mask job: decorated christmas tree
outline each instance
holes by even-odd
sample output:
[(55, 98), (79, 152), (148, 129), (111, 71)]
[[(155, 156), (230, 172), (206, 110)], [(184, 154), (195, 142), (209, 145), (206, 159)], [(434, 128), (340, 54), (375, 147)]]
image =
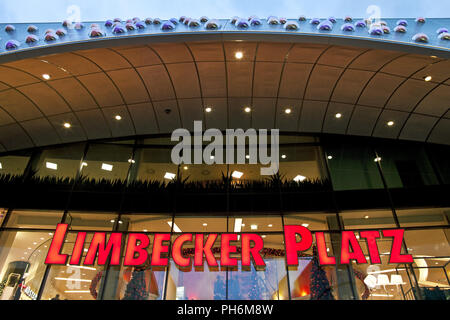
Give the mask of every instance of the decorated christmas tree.
[(146, 288), (145, 270), (135, 269), (132, 274), (131, 280), (128, 284), (124, 295), (123, 300), (148, 300), (149, 294)]
[(310, 300), (334, 300), (334, 297), (331, 291), (331, 287), (328, 280), (325, 270), (320, 266), (317, 254), (317, 250), (315, 246), (313, 250), (312, 268), (310, 278)]

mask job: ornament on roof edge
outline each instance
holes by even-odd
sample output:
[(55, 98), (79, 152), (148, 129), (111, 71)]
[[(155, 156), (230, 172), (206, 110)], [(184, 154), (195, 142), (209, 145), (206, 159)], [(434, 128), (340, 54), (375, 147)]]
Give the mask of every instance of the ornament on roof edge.
[(371, 35), (378, 35), (376, 36), (384, 34), (384, 32), (381, 26), (377, 25), (372, 25), (369, 30), (368, 33)]
[(137, 29), (136, 28), (134, 24), (132, 23), (126, 23), (125, 27), (128, 31), (132, 31)]
[(153, 21), (152, 18), (146, 18), (145, 21), (146, 24), (148, 25), (152, 24)]
[(248, 22), (244, 19), (239, 19), (241, 20), (236, 21), (236, 27), (243, 29), (244, 28), (248, 28), (249, 26)]
[(214, 20), (210, 20), (206, 23), (205, 28), (208, 30), (215, 30), (219, 28), (219, 22), (220, 21), (212, 19)]
[(161, 20), (162, 19), (156, 18), (153, 20), (153, 24), (158, 25), (160, 25), (162, 23)]
[(333, 25), (330, 21), (326, 20), (324, 21), (322, 21), (317, 27), (318, 30), (325, 31), (331, 31), (333, 29)]
[(275, 17), (269, 17), (267, 23), (270, 25), (277, 25), (279, 24), (279, 20)]
[(161, 29), (167, 31), (167, 30), (171, 30), (175, 29), (176, 26), (171, 21), (167, 21), (162, 24)]
[(108, 20), (105, 22), (105, 26), (107, 27), (111, 27), (113, 25), (113, 21), (112, 20)]
[(450, 33), (446, 32), (442, 32), (444, 33), (439, 34), (438, 38), (440, 39), (438, 40), (450, 40)]
[(406, 26), (404, 27), (408, 26), (408, 22), (406, 20), (402, 19), (400, 20), (398, 20), (396, 24), (399, 25)]
[(68, 20), (64, 20), (62, 23), (62, 26), (67, 28), (68, 27), (72, 26), (72, 22)]
[(66, 36), (66, 31), (63, 29), (59, 29), (57, 30), (56, 30), (55, 34), (59, 36), (59, 37), (63, 37)]
[(342, 31), (351, 32), (355, 31), (355, 29), (354, 25), (350, 23), (345, 23), (347, 24), (342, 25), (341, 29)]
[(19, 42), (16, 40), (10, 40), (6, 42), (5, 47), (7, 50), (11, 50), (16, 49), (19, 47), (20, 47), (20, 42)]
[(285, 24), (287, 23), (287, 19), (283, 17), (279, 19), (279, 22), (284, 25)]
[(179, 22), (182, 23), (183, 23), (186, 18), (186, 16), (182, 16), (179, 18)]
[(236, 23), (240, 18), (236, 16), (235, 16), (231, 18), (230, 21), (231, 24), (235, 25)]
[(188, 17), (184, 20), (183, 24), (184, 22), (184, 25), (188, 25), (189, 23), (192, 19), (193, 18)]
[(56, 41), (59, 37), (55, 34), (57, 33), (50, 32), (48, 33), (46, 33), (44, 37), (44, 40), (48, 42), (52, 41)]
[(260, 25), (262, 24), (261, 20), (256, 17), (252, 18), (249, 22), (250, 22), (250, 25), (255, 26)]
[(303, 22), (306, 21), (306, 17), (302, 15), (302, 16), (299, 17), (298, 20), (299, 21)]
[(315, 25), (321, 24), (320, 23), (320, 19), (316, 18), (312, 18), (310, 21), (310, 24)]
[(384, 34), (390, 34), (390, 28), (388, 26), (384, 25), (381, 26), (381, 27), (383, 31)]
[(206, 16), (202, 16), (200, 19), (201, 24), (202, 23), (205, 23), (209, 20)]
[(397, 25), (394, 29), (395, 32), (400, 33), (405, 33), (407, 32), (407, 28), (405, 26), (401, 25)]
[(29, 33), (33, 33), (38, 31), (38, 27), (34, 25), (29, 25), (31, 26), (28, 26), (27, 30)]
[(355, 23), (355, 27), (361, 28), (365, 28), (367, 26), (365, 21), (361, 20), (359, 20)]
[(198, 20), (194, 19), (193, 19), (189, 22), (188, 26), (192, 28), (195, 28), (200, 26), (200, 22)]
[(14, 26), (12, 25), (6, 25), (5, 27), (5, 31), (8, 32), (14, 32), (16, 30)]
[(85, 26), (81, 23), (76, 23), (74, 27), (74, 29), (79, 30), (83, 29), (84, 27)]
[(440, 28), (435, 32), (438, 34), (438, 35), (442, 33), (448, 33), (448, 29), (444, 27)]
[(418, 23), (425, 23), (426, 21), (427, 20), (423, 17), (420, 17), (416, 18), (415, 22)]
[(179, 24), (178, 23), (178, 20), (176, 18), (172, 18), (168, 20), (173, 23), (175, 25)]
[(115, 34), (119, 34), (126, 33), (126, 29), (122, 26), (124, 25), (118, 24), (113, 27), (113, 31), (111, 31)]
[(145, 22), (139, 21), (138, 21), (135, 26), (136, 26), (137, 29), (145, 29), (146, 27), (146, 26)]
[(90, 32), (89, 36), (93, 38), (96, 37), (100, 37), (104, 36), (104, 34), (101, 30), (97, 28), (93, 28)]
[(288, 22), (284, 25), (284, 29), (287, 30), (293, 31), (294, 30), (298, 30), (299, 28), (299, 26), (297, 22)]
[(28, 44), (38, 42), (39, 40), (39, 38), (35, 35), (31, 34), (33, 35), (28, 35), (26, 38), (25, 42)]
[(122, 21), (122, 19), (120, 18), (117, 18), (113, 19), (113, 22), (117, 22), (121, 23)]
[(415, 34), (412, 38), (413, 41), (418, 42), (422, 42), (427, 43), (429, 40), (428, 36), (424, 33), (419, 33)]
[(327, 19), (327, 20), (334, 24), (335, 23), (337, 22), (336, 18), (332, 16)]
[(348, 16), (345, 16), (344, 21), (348, 23), (353, 21), (352, 17)]

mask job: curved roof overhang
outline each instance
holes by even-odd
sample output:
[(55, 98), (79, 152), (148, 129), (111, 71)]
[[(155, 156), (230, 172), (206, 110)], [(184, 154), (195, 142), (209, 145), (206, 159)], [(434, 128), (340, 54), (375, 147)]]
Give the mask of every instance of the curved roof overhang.
[[(221, 30), (213, 31), (183, 29), (169, 33), (156, 30), (118, 36), (110, 35), (101, 39), (90, 39), (70, 29), (68, 40), (0, 53), (0, 151), (6, 151), (87, 140), (138, 135), (171, 133), (176, 128), (193, 128), (193, 120), (202, 120), (206, 128), (278, 128), (284, 132), (343, 134), (450, 144), (450, 48), (433, 40), (427, 45), (391, 38), (370, 37), (367, 32), (350, 36), (341, 34), (310, 31), (292, 32), (276, 29), (239, 31), (226, 28), (225, 22)], [(39, 29), (58, 28), (57, 24), (44, 24)], [(245, 106), (253, 107), (250, 115), (242, 111)], [(244, 52), (240, 61), (233, 55), (238, 51)], [(63, 128), (65, 121), (72, 125), (70, 129)], [(432, 75), (432, 81), (423, 81), (427, 75)], [(114, 120), (115, 115), (122, 115), (122, 121)], [(42, 74), (50, 74), (50, 80), (43, 79)], [(289, 115), (283, 111), (288, 107), (293, 110)], [(387, 127), (387, 121), (393, 121), (396, 125)], [(16, 26), (16, 36), (21, 34), (20, 27)], [(204, 112), (207, 106), (214, 110), (210, 113)], [(430, 29), (439, 24), (426, 23)], [(335, 116), (337, 112), (343, 114), (339, 120)]]

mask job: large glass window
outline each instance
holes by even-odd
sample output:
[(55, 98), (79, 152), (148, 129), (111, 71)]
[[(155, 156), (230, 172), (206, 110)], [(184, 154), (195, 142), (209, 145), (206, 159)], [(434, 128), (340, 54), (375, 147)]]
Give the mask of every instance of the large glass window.
[(13, 210), (10, 214), (5, 227), (10, 228), (17, 228), (44, 229), (54, 229), (58, 223), (60, 223), (62, 218), (63, 212), (61, 211), (55, 211), (33, 210)]
[(42, 152), (39, 158), (39, 162), (36, 167), (37, 175), (41, 178), (49, 177), (56, 178), (70, 178), (72, 183), (80, 167), (81, 161), (85, 147), (84, 144), (79, 144), (68, 147), (48, 149)]
[(394, 228), (396, 227), (395, 219), (391, 210), (366, 210), (362, 211), (345, 211), (340, 214), (344, 225), (344, 229), (361, 229)]
[(7, 175), (22, 175), (26, 168), (30, 159), (30, 153), (26, 152), (22, 152), (17, 154), (5, 156), (0, 157), (0, 176)]

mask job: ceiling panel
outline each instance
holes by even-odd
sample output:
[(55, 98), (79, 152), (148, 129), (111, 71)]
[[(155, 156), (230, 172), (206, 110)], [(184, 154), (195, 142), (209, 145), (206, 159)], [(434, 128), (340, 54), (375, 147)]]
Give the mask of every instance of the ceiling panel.
[(35, 146), (33, 142), (30, 138), (25, 132), (22, 127), (17, 124), (9, 124), (11, 125), (0, 126), (0, 143), (8, 150), (14, 150), (34, 147)]
[(446, 85), (440, 85), (435, 87), (435, 89), (429, 92), (420, 103), (415, 110), (415, 112), (420, 113), (432, 115), (440, 117), (442, 115), (447, 112), (450, 107), (450, 87)]
[(54, 89), (50, 87), (43, 83), (39, 83), (18, 88), (19, 92), (20, 91), (33, 101), (45, 115), (52, 115), (64, 113), (71, 111), (68, 105)]
[(412, 114), (407, 121), (405, 125), (400, 134), (399, 138), (402, 139), (420, 141), (425, 141), (431, 131), (433, 127), (439, 119), (434, 117), (427, 116), (416, 114)]
[(57, 79), (66, 78), (72, 75), (64, 69), (53, 64), (47, 62), (43, 59), (26, 59), (24, 60), (20, 60), (5, 64), (4, 65), (23, 71), (37, 78), (35, 80), (43, 80), (42, 75), (47, 74), (53, 79)]
[(103, 114), (102, 110), (97, 109), (90, 110), (80, 111), (76, 113), (78, 118), (86, 132), (88, 139), (95, 139), (108, 138), (112, 136), (111, 132)]
[(15, 121), (7, 112), (0, 107), (0, 126), (2, 126), (7, 124), (14, 123)]
[[(242, 42), (238, 41), (240, 42), (224, 42), (224, 46), (226, 59), (228, 61), (255, 61), (255, 56), (257, 48), (257, 43), (253, 42)], [(235, 56), (236, 52), (242, 52), (243, 56), (241, 60), (237, 60)]]
[(266, 129), (273, 128), (275, 125), (276, 103), (276, 98), (253, 98), (252, 126), (256, 129)]
[(314, 100), (323, 100), (321, 101), (329, 100), (330, 96), (339, 76), (343, 71), (343, 69), (335, 67), (316, 65), (312, 73), (308, 83), (307, 88), (305, 95), (305, 99)]
[[(333, 102), (330, 102), (328, 106), (327, 112), (325, 116), (323, 128), (323, 132), (337, 134), (345, 134), (354, 106), (350, 104), (346, 104)], [(341, 117), (339, 118), (336, 117), (336, 114), (341, 114)]]
[(364, 105), (371, 106), (383, 107), (389, 97), (395, 88), (397, 88), (404, 79), (400, 77), (379, 73), (377, 73), (370, 81), (364, 90), (359, 100), (358, 104)]
[[(114, 137), (129, 136), (137, 134), (136, 133), (134, 128), (134, 124), (126, 106), (115, 106), (117, 107), (104, 108), (102, 110), (104, 114), (112, 133), (113, 138)], [(114, 118), (118, 115), (121, 116), (121, 120), (119, 121)]]
[(202, 103), (202, 99), (199, 98), (195, 99), (179, 99), (179, 104), (182, 122), (183, 124), (183, 128), (186, 128), (190, 130), (194, 130), (194, 121), (204, 121), (204, 109)]
[(249, 62), (227, 62), (228, 92), (229, 97), (246, 97), (251, 96), (252, 92), (253, 68), (253, 63)]
[(283, 65), (282, 63), (262, 62), (256, 62), (255, 65), (254, 81), (253, 88), (253, 95), (256, 97), (276, 97), (278, 93), (278, 90), (280, 82), (280, 78)]
[(256, 55), (256, 61), (279, 62), (284, 62), (287, 58), (288, 52), (289, 54), (289, 50), (293, 45), (290, 43), (259, 43)]
[(151, 103), (147, 102), (149, 103), (145, 103), (129, 105), (128, 108), (135, 126), (136, 130), (136, 134), (141, 135), (150, 134), (154, 134), (159, 133), (159, 130), (155, 112)]
[(153, 44), (149, 47), (154, 50), (157, 55), (161, 58), (164, 63), (192, 62), (193, 60), (192, 56), (184, 43), (159, 43), (157, 44)]
[[(397, 111), (389, 110), (383, 110), (379, 118), (374, 130), (373, 137), (392, 138), (397, 138), (399, 134), (401, 129), (408, 117), (409, 113)], [(390, 120), (395, 122), (394, 126), (388, 126), (387, 124)]]
[[(73, 113), (68, 113), (54, 116), (48, 118), (51, 123), (58, 133), (63, 143), (66, 143), (79, 141), (83, 141), (87, 139), (81, 124)], [(66, 122), (71, 124), (71, 128), (65, 128), (64, 125)]]
[(450, 119), (448, 119), (442, 118), (444, 119), (440, 119), (431, 133), (427, 142), (442, 144), (450, 145)]
[(103, 70), (107, 71), (120, 69), (125, 68), (129, 68), (132, 66), (123, 57), (116, 52), (112, 50), (108, 49), (98, 49), (94, 50), (88, 50), (78, 51), (75, 53), (83, 57), (84, 57), (96, 65)]
[(300, 119), (299, 130), (305, 132), (322, 132), (322, 124), (323, 120), (326, 110), (327, 106), (327, 102), (317, 101), (312, 101), (304, 100), (301, 112)]
[(377, 71), (385, 65), (399, 57), (405, 55), (405, 53), (383, 50), (371, 50), (364, 53), (360, 56), (354, 61), (350, 64), (349, 68), (361, 69), (371, 71)]
[(155, 66), (151, 66), (139, 68), (137, 69), (145, 83), (146, 86), (150, 92), (150, 96), (153, 101), (165, 100), (174, 99), (175, 96), (171, 82), (167, 72), (163, 65), (157, 65)]
[(18, 91), (13, 89), (11, 89), (6, 91), (0, 92), (0, 106), (18, 121), (28, 120), (42, 117), (43, 114), (35, 107), (31, 101)]
[(22, 122), (21, 124), (23, 127), (31, 137), (37, 146), (43, 146), (61, 143), (61, 141), (56, 132), (49, 121), (45, 118), (38, 118), (40, 119), (35, 119), (27, 121)]
[[(278, 101), (276, 119), (276, 123), (275, 127), (283, 131), (293, 132), (297, 131), (298, 123), (299, 116), (301, 111), (301, 104), (302, 104), (301, 100), (293, 99), (279, 98)], [(290, 109), (291, 111), (289, 114), (285, 113), (286, 109)]]
[(10, 86), (19, 86), (38, 82), (39, 80), (32, 76), (22, 71), (11, 68), (6, 67), (4, 66), (0, 66), (0, 81)]
[(182, 127), (181, 119), (176, 100), (169, 100), (165, 101), (155, 102), (153, 104), (156, 112), (161, 133), (170, 133), (174, 130)]
[(432, 82), (443, 82), (447, 80), (449, 76), (450, 64), (450, 60), (441, 60), (435, 61), (435, 59), (433, 59), (433, 63), (429, 65), (422, 70), (413, 75), (414, 80), (415, 79), (422, 80), (422, 82), (424, 78), (428, 76), (432, 76)]
[(140, 46), (138, 47), (124, 47), (114, 48), (114, 50), (124, 57), (127, 60), (135, 67), (139, 67), (144, 66), (160, 64), (162, 63), (158, 56), (157, 56), (153, 50), (146, 46)]
[(75, 78), (67, 78), (53, 81), (48, 81), (47, 84), (57, 90), (60, 95), (68, 102), (72, 109), (77, 111), (82, 110), (91, 109), (97, 106), (96, 102), (91, 95), (81, 83)]
[(410, 76), (417, 71), (435, 61), (433, 59), (427, 56), (411, 55), (411, 54), (406, 56), (400, 57), (394, 61), (388, 64), (380, 70), (386, 73), (407, 77)]
[(335, 88), (331, 100), (338, 102), (353, 103), (353, 104), (357, 102), (358, 98), (364, 87), (364, 86), (374, 74), (374, 72), (368, 71), (358, 70), (352, 69), (348, 69), (344, 71)]
[(187, 44), (189, 47), (194, 57), (197, 62), (203, 61), (201, 62), (224, 61), (224, 49), (222, 44), (217, 42), (208, 42), (206, 43), (196, 42)]
[(216, 128), (222, 130), (226, 130), (228, 127), (227, 122), (228, 124), (228, 102), (226, 98), (205, 98), (204, 101), (205, 108), (208, 107), (212, 108), (212, 111), (209, 113), (205, 113), (205, 128)]
[(314, 44), (300, 43), (302, 44), (297, 44), (290, 50), (289, 55), (287, 61), (290, 62), (311, 63), (315, 63), (321, 55), (329, 46), (320, 44)]
[(371, 136), (374, 127), (378, 118), (378, 117), (382, 110), (377, 108), (356, 105), (354, 110), (348, 127), (347, 134), (351, 135), (364, 136)]
[(281, 81), (279, 95), (280, 97), (296, 99), (303, 99), (303, 95), (305, 90), (306, 83), (310, 73), (313, 66), (312, 64), (290, 63), (287, 63), (284, 68)]
[(195, 64), (193, 63), (179, 63), (177, 64), (170, 64), (166, 66), (168, 70), (174, 86), (177, 98), (180, 99), (188, 98), (201, 97), (200, 92), (199, 81)]
[(120, 91), (124, 99), (127, 104), (140, 103), (144, 102), (149, 101), (149, 96), (146, 88), (138, 73), (133, 69), (123, 69), (120, 70), (108, 72), (108, 74), (112, 80), (116, 85)]
[(227, 86), (225, 64), (222, 62), (198, 62), (197, 65), (198, 70), (201, 83), (201, 88), (203, 97), (225, 97), (227, 94), (226, 84)]
[(325, 51), (318, 61), (317, 63), (331, 66), (340, 67), (345, 67), (353, 61), (357, 56), (362, 54), (366, 49), (355, 47), (333, 46), (326, 51)]
[(96, 64), (82, 56), (72, 53), (66, 53), (62, 54), (58, 54), (46, 56), (42, 57), (42, 60), (46, 61), (59, 67), (64, 69), (68, 72), (73, 75), (79, 75), (100, 72), (101, 70)]
[(394, 93), (387, 103), (386, 107), (392, 109), (403, 111), (412, 111), (417, 104), (435, 85), (431, 83), (421, 80), (409, 79), (398, 88)]
[(78, 78), (83, 84), (93, 95), (96, 101), (103, 107), (114, 106), (119, 105), (124, 103), (117, 89), (109, 77), (103, 73), (95, 73), (97, 74), (85, 75), (81, 76)]
[(229, 114), (229, 121), (228, 125), (231, 126), (228, 128), (237, 128), (246, 129), (251, 127), (252, 119), (252, 113), (245, 113), (244, 108), (248, 106), (252, 108), (251, 102), (251, 98), (228, 98)]

